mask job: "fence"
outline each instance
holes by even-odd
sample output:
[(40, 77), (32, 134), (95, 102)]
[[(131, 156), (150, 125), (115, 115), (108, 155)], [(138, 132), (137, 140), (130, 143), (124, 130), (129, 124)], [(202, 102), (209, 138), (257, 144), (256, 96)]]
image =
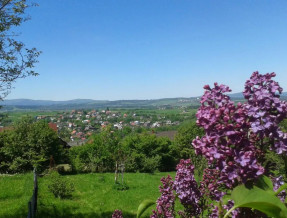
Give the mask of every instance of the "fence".
[(27, 218), (34, 218), (36, 217), (37, 205), (38, 186), (37, 178), (36, 169), (34, 169), (34, 185), (33, 194), (30, 201), (28, 203), (28, 214)]

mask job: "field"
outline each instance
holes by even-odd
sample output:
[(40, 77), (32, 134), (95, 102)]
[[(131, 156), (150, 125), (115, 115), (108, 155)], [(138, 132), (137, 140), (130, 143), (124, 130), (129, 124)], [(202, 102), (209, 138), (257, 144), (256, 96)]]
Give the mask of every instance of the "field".
[(28, 202), (32, 194), (33, 186), (33, 175), (31, 174), (27, 174), (23, 175), (3, 176), (0, 176), (0, 216), (1, 218), (8, 217), (25, 217), (23, 216), (27, 214), (27, 208)]
[(21, 117), (26, 116), (28, 116), (35, 117), (40, 115), (45, 116), (54, 116), (62, 112), (56, 111), (17, 111), (15, 112), (11, 112), (8, 114), (8, 118), (13, 122), (17, 121), (21, 119)]
[[(129, 185), (129, 190), (123, 191), (119, 191), (113, 188), (114, 180), (114, 173), (96, 174), (90, 174), (70, 175), (64, 176), (74, 183), (75, 187), (75, 191), (71, 199), (60, 200), (54, 197), (48, 190), (49, 180), (45, 176), (39, 179), (38, 212), (38, 217), (110, 217), (115, 209), (121, 209), (125, 218), (136, 217), (137, 207), (143, 200), (148, 199), (156, 201), (160, 194), (158, 190), (160, 183), (160, 178), (169, 174), (174, 178), (175, 172), (169, 173), (157, 173), (153, 174), (135, 173), (124, 173), (125, 181)], [(26, 175), (0, 176), (0, 217), (27, 217), (27, 203), (32, 195), (33, 183), (33, 178), (32, 174), (24, 174)], [(155, 206), (152, 206), (143, 216), (148, 217)]]

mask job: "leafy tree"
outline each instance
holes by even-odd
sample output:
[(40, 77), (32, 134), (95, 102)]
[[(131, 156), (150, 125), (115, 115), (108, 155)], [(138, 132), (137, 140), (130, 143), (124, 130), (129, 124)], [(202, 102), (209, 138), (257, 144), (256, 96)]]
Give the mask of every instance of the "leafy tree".
[(114, 170), (115, 166), (115, 162), (120, 159), (119, 139), (120, 139), (118, 131), (112, 131), (110, 126), (104, 128), (100, 134), (95, 134), (91, 137), (90, 142), (83, 146), (75, 147), (70, 150), (70, 158), (73, 166), (76, 171), (81, 172), (104, 172), (108, 171), (110, 172)]
[(60, 145), (59, 139), (56, 132), (49, 127), (47, 123), (43, 121), (33, 122), (33, 119), (30, 117), (24, 117), (11, 129), (0, 133), (0, 155), (1, 159), (0, 168), (0, 172), (5, 173), (7, 172), (12, 173), (25, 172), (31, 170), (36, 166), (40, 170), (45, 169), (49, 164), (49, 160), (52, 155), (57, 164), (66, 161), (65, 151)]
[(180, 156), (181, 158), (186, 159), (190, 158), (193, 154), (194, 153), (194, 149), (192, 145), (192, 141), (198, 136), (200, 137), (204, 135), (204, 130), (198, 126), (197, 126), (195, 122), (190, 122), (184, 125), (179, 128), (177, 133), (175, 136), (175, 140), (174, 140), (176, 147), (177, 145), (180, 151)]
[(17, 40), (16, 39), (18, 35), (14, 32), (15, 27), (19, 26), (30, 18), (25, 15), (25, 11), (29, 5), (26, 4), (27, 0), (0, 0), (0, 64), (0, 100), (6, 97), (12, 87), (12, 83), (19, 78), (24, 78), (28, 76), (37, 76), (38, 74), (34, 71), (32, 69), (37, 61), (37, 59), (40, 53), (36, 48), (26, 48), (24, 43)]
[(127, 154), (126, 165), (127, 171), (131, 171), (150, 172), (154, 172), (155, 170), (166, 171), (174, 170), (175, 168), (177, 158), (176, 153), (173, 149), (171, 141), (167, 138), (163, 137), (157, 137), (147, 133), (142, 134), (131, 134), (124, 138), (121, 142), (122, 148)]
[(198, 176), (202, 176), (203, 172), (207, 165), (206, 159), (199, 155), (196, 155), (195, 152), (194, 148), (192, 145), (192, 141), (197, 137), (202, 137), (204, 134), (204, 130), (200, 127), (194, 122), (188, 122), (180, 127), (175, 137), (174, 143), (177, 148), (179, 153), (179, 157), (182, 159), (191, 159), (191, 161), (195, 166), (195, 170), (198, 175)]

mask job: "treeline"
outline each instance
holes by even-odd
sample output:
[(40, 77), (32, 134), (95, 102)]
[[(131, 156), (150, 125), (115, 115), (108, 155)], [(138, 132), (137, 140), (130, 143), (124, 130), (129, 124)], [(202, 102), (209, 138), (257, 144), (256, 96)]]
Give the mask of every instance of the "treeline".
[(174, 141), (166, 137), (158, 137), (154, 134), (143, 129), (141, 131), (133, 130), (128, 127), (121, 130), (114, 129), (110, 126), (103, 129), (100, 133), (92, 135), (89, 140), (85, 145), (64, 149), (60, 139), (55, 131), (51, 129), (45, 121), (33, 122), (33, 118), (25, 117), (11, 128), (0, 132), (0, 173), (20, 173), (32, 170), (36, 166), (38, 170), (42, 171), (55, 164), (71, 164), (74, 173), (99, 172), (113, 172), (118, 165), (124, 166), (126, 172), (146, 172), (151, 173), (157, 171), (170, 171), (175, 170), (176, 165), (181, 158), (192, 158), (200, 164), (202, 164), (195, 154), (191, 145), (192, 140), (197, 136), (201, 136), (203, 132), (194, 122), (190, 122), (180, 127)]

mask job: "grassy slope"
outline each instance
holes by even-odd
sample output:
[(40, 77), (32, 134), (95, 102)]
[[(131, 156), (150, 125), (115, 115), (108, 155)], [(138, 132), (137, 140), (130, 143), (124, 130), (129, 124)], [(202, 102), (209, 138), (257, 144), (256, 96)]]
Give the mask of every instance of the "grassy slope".
[(27, 207), (28, 203), (32, 195), (33, 185), (33, 174), (26, 174), (24, 175), (4, 176), (0, 176), (0, 217), (10, 217), (8, 218), (17, 217), (22, 217), (24, 213), (27, 217), (27, 211), (28, 211)]
[[(115, 209), (122, 210), (125, 218), (136, 216), (137, 208), (140, 203), (146, 199), (156, 200), (159, 196), (158, 186), (160, 185), (160, 178), (169, 174), (174, 178), (175, 172), (170, 173), (157, 173), (153, 175), (140, 173), (128, 173), (124, 174), (125, 182), (129, 185), (130, 189), (126, 191), (118, 191), (113, 189), (114, 179), (114, 174), (110, 173), (100, 174), (90, 174), (72, 175), (64, 176), (75, 184), (75, 192), (71, 199), (62, 200), (54, 198), (52, 194), (48, 192), (48, 179), (45, 177), (39, 179), (38, 213), (38, 217), (110, 217)], [(0, 200), (0, 217), (25, 217), (27, 214), (27, 203), (32, 194), (32, 174), (9, 177), (0, 177), (0, 185), (1, 189)], [(145, 214), (147, 218), (155, 206)]]

